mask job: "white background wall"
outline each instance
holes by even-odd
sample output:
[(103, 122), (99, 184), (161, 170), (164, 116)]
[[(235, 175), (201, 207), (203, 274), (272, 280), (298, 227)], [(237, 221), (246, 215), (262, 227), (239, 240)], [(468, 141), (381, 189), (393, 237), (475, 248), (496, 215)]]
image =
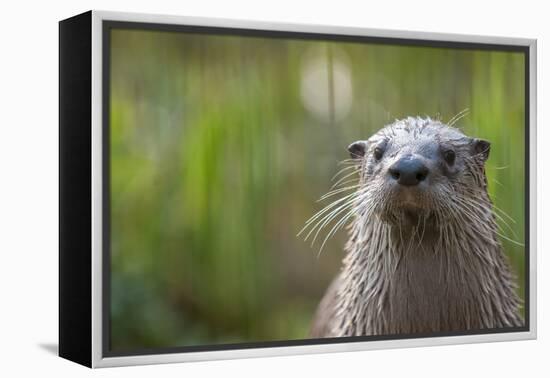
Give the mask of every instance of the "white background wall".
[[(550, 376), (550, 329), (548, 311), (549, 272), (545, 256), (548, 234), (545, 212), (549, 210), (543, 195), (548, 188), (549, 132), (547, 128), (550, 84), (547, 70), (550, 51), (545, 44), (550, 43), (549, 12), (545, 7), (546, 1), (473, 1), (467, 0), (445, 1), (406, 0), (352, 1), (342, 0), (322, 1), (274, 0), (269, 2), (238, 0), (73, 1), (48, 2), (11, 1), (3, 3), (0, 39), (0, 91), (2, 98), (0, 110), (0, 273), (0, 375), (5, 377), (46, 375), (59, 377), (102, 376), (172, 376), (176, 377), (230, 376), (305, 377), (316, 376), (339, 377), (401, 377), (405, 376), (440, 377), (535, 377)], [(93, 372), (53, 355), (57, 340), (58, 155), (57, 110), (58, 73), (58, 21), (91, 8), (98, 9), (261, 20), (423, 31), (511, 36), (537, 38), (538, 44), (539, 213), (538, 232), (539, 341), (532, 341), (317, 355), (110, 369)]]

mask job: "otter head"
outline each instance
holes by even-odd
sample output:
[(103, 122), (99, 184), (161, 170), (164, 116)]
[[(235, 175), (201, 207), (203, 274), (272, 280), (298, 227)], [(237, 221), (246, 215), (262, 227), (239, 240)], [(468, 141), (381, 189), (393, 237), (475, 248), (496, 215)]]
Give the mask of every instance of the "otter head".
[(487, 198), (484, 165), (489, 155), (490, 145), (487, 141), (466, 136), (459, 130), (432, 119), (406, 118), (385, 127), (367, 140), (354, 142), (348, 147), (351, 157), (360, 163), (361, 171), (360, 185), (357, 195), (360, 199), (357, 211), (366, 215), (376, 214), (385, 221), (394, 222), (429, 220), (436, 222), (442, 222), (456, 215), (456, 211), (467, 207), (469, 201), (483, 201)]

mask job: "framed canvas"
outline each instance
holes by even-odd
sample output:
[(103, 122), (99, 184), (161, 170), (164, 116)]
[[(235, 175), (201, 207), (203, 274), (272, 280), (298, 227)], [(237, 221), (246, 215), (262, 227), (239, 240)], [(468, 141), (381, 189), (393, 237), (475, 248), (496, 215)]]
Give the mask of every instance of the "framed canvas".
[(97, 367), (527, 339), (536, 338), (536, 41), (526, 39), (381, 30), (92, 11), (59, 22), (60, 146), (59, 355), (89, 367)]

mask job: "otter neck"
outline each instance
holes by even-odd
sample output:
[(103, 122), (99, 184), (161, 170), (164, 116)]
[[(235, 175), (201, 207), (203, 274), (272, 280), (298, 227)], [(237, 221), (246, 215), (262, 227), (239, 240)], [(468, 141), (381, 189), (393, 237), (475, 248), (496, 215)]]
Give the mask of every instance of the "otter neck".
[(351, 237), (346, 248), (348, 253), (345, 260), (338, 297), (337, 313), (341, 314), (333, 332), (336, 336), (344, 335), (397, 334), (489, 328), (520, 325), (521, 321), (518, 312), (519, 303), (512, 284), (512, 278), (496, 236), (496, 225), (491, 215), (487, 214), (488, 226), (492, 233), (482, 232), (462, 223), (459, 228), (453, 223), (436, 226), (432, 224), (415, 225), (411, 222), (397, 225), (386, 222), (376, 216), (368, 221), (359, 217), (352, 226)]

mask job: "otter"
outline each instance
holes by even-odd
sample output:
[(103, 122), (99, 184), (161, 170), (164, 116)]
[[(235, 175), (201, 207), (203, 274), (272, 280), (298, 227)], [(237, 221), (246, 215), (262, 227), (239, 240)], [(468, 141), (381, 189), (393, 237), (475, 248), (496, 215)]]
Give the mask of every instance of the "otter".
[(386, 126), (368, 139), (355, 142), (348, 147), (351, 156), (349, 169), (357, 173), (357, 183), (335, 191), (331, 195), (352, 189), (351, 193), (334, 202), (313, 218), (320, 229), (340, 214), (345, 214), (328, 236), (351, 219), (345, 258), (340, 272), (329, 287), (319, 305), (311, 326), (310, 336), (314, 338), (329, 337), (448, 332), (522, 326), (521, 302), (516, 293), (515, 277), (512, 273), (501, 245), (493, 206), (488, 194), (485, 167), (490, 151), (490, 143), (485, 140), (469, 137), (451, 124), (429, 118), (409, 117)]

